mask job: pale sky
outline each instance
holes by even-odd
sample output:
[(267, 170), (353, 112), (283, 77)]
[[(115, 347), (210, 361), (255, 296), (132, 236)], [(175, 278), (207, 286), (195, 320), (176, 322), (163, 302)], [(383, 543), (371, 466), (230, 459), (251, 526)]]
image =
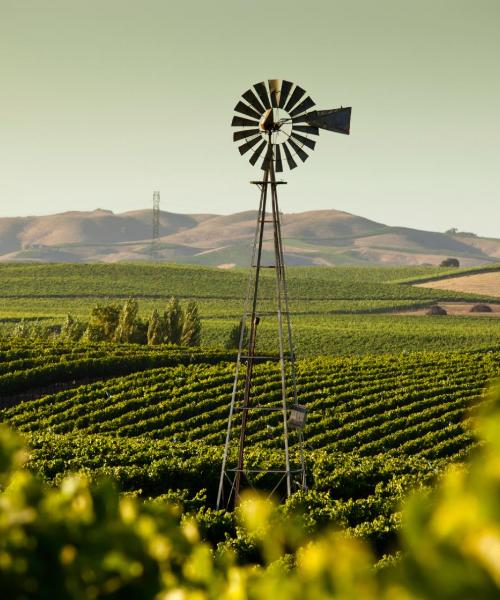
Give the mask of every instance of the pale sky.
[(351, 137), (322, 131), (315, 151), (306, 163), (284, 175), (289, 184), (279, 190), (283, 212), (336, 208), (389, 224), (440, 231), (452, 227), (500, 238), (500, 0), (311, 0), (301, 3), (289, 0), (0, 0), (0, 217), (105, 208), (118, 212), (150, 207), (153, 189), (161, 192), (161, 209), (176, 212), (228, 213), (257, 208), (256, 190), (247, 183), (259, 173), (236, 149), (229, 124), (240, 95), (254, 83), (271, 78), (286, 78), (303, 86), (321, 109), (352, 105)]

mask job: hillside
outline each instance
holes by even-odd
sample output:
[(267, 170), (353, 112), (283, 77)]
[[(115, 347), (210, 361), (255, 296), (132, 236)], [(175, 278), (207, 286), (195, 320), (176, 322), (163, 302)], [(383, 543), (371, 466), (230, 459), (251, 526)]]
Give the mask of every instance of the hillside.
[[(497, 261), (500, 256), (500, 240), (459, 234), (451, 235), (402, 227), (392, 227), (338, 210), (320, 210), (283, 215), (283, 233), (288, 264), (305, 265), (378, 264), (397, 265), (439, 264), (445, 257), (456, 256), (465, 267)], [(107, 210), (98, 209), (90, 212), (67, 212), (59, 214), (34, 217), (0, 218), (0, 262), (123, 262), (151, 260), (151, 210), (140, 210), (117, 214)], [(189, 263), (228, 267), (247, 265), (255, 227), (256, 211), (248, 211), (228, 215), (160, 213), (160, 238), (156, 252), (156, 260)], [(267, 242), (264, 255), (272, 251), (271, 242)]]

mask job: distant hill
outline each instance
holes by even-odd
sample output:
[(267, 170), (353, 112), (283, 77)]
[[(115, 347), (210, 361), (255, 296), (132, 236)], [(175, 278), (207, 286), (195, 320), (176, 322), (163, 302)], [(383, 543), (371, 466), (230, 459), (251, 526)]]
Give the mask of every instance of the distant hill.
[[(450, 234), (423, 231), (402, 227), (392, 227), (338, 210), (319, 210), (283, 215), (282, 230), (288, 264), (314, 265), (365, 264), (409, 265), (418, 264), (438, 264), (446, 257), (456, 257), (464, 267), (498, 261), (500, 257), (500, 240), (458, 233)], [(98, 209), (90, 212), (69, 212), (37, 217), (0, 218), (0, 261), (91, 262), (143, 261), (151, 259), (151, 210), (141, 210), (117, 214), (107, 210)], [(157, 248), (157, 260), (173, 262), (186, 262), (225, 267), (246, 266), (249, 260), (249, 252), (255, 230), (256, 211), (247, 211), (228, 215), (160, 213), (160, 238)], [(268, 236), (264, 253), (272, 253), (272, 244)]]

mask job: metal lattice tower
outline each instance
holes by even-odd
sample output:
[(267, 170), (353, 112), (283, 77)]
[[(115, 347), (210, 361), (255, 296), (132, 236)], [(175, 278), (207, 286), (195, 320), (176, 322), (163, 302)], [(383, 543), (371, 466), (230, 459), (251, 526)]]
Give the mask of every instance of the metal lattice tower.
[[(283, 499), (293, 492), (307, 487), (303, 437), (306, 409), (298, 402), (295, 359), (285, 267), (277, 189), (286, 182), (276, 180), (276, 172), (282, 172), (285, 162), (291, 170), (297, 166), (294, 157), (304, 162), (308, 157), (305, 148), (314, 149), (316, 143), (310, 136), (318, 136), (319, 128), (349, 134), (351, 108), (306, 112), (315, 104), (308, 95), (304, 100), (305, 90), (286, 80), (269, 80), (267, 85), (262, 81), (246, 92), (236, 106), (232, 125), (241, 129), (232, 135), (234, 141), (244, 141), (238, 148), (242, 155), (251, 150), (250, 162), (253, 166), (262, 157), (263, 179), (250, 182), (260, 189), (260, 199), (252, 252), (251, 264), (241, 329), (217, 499), (217, 508), (231, 508), (238, 503), (242, 487), (262, 487)], [(249, 438), (262, 440), (269, 430), (270, 447), (281, 448), (281, 457), (270, 466), (263, 466), (248, 453)], [(255, 393), (255, 367), (267, 361), (273, 363), (265, 365), (268, 376), (275, 374), (275, 382), (269, 385), (266, 399)], [(258, 333), (264, 326), (267, 339), (276, 339), (276, 354), (260, 346)], [(268, 414), (265, 430), (252, 428), (252, 416)]]
[(159, 233), (160, 221), (160, 191), (154, 191), (153, 194), (152, 224), (151, 252), (151, 260), (156, 260), (157, 256), (158, 246)]

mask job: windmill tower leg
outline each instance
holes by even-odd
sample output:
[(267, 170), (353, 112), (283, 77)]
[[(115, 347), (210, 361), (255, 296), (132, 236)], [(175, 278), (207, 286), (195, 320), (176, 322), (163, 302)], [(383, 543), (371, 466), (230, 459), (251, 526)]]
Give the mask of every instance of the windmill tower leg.
[[(245, 457), (246, 440), (250, 416), (260, 410), (276, 410), (282, 413), (284, 459), (283, 467), (272, 471), (276, 478), (276, 484), (271, 493), (277, 492), (284, 483), (287, 498), (292, 492), (292, 479), (299, 477), (298, 488), (305, 488), (305, 467), (301, 432), (296, 436), (300, 458), (300, 466), (292, 470), (290, 456), (288, 419), (290, 410), (289, 397), (293, 405), (297, 404), (295, 364), (287, 287), (286, 282), (277, 186), (285, 182), (276, 182), (273, 160), (269, 160), (262, 181), (252, 182), (259, 186), (261, 194), (253, 247), (251, 267), (240, 337), (235, 376), (232, 392), (223, 458), (217, 498), (217, 508), (229, 508), (238, 503), (241, 489), (250, 470), (246, 468)], [(252, 394), (252, 380), (256, 361), (272, 357), (260, 356), (256, 351), (257, 334), (261, 316), (258, 304), (262, 265), (262, 253), (266, 223), (272, 226), (272, 242), (274, 253), (274, 265), (267, 265), (275, 270), (275, 307), (274, 314), (277, 319), (280, 389), (281, 401), (280, 406), (266, 407), (254, 405)], [(239, 435), (234, 430), (235, 418), (241, 412)], [(250, 321), (248, 343), (244, 344), (247, 317)], [(244, 379), (242, 398), (239, 383), (240, 379)], [(272, 146), (269, 142), (268, 155), (272, 157)], [(265, 214), (270, 200), (270, 215)], [(253, 473), (270, 471), (251, 469)], [(244, 378), (241, 375), (244, 368)], [(287, 379), (287, 366), (289, 371)]]

